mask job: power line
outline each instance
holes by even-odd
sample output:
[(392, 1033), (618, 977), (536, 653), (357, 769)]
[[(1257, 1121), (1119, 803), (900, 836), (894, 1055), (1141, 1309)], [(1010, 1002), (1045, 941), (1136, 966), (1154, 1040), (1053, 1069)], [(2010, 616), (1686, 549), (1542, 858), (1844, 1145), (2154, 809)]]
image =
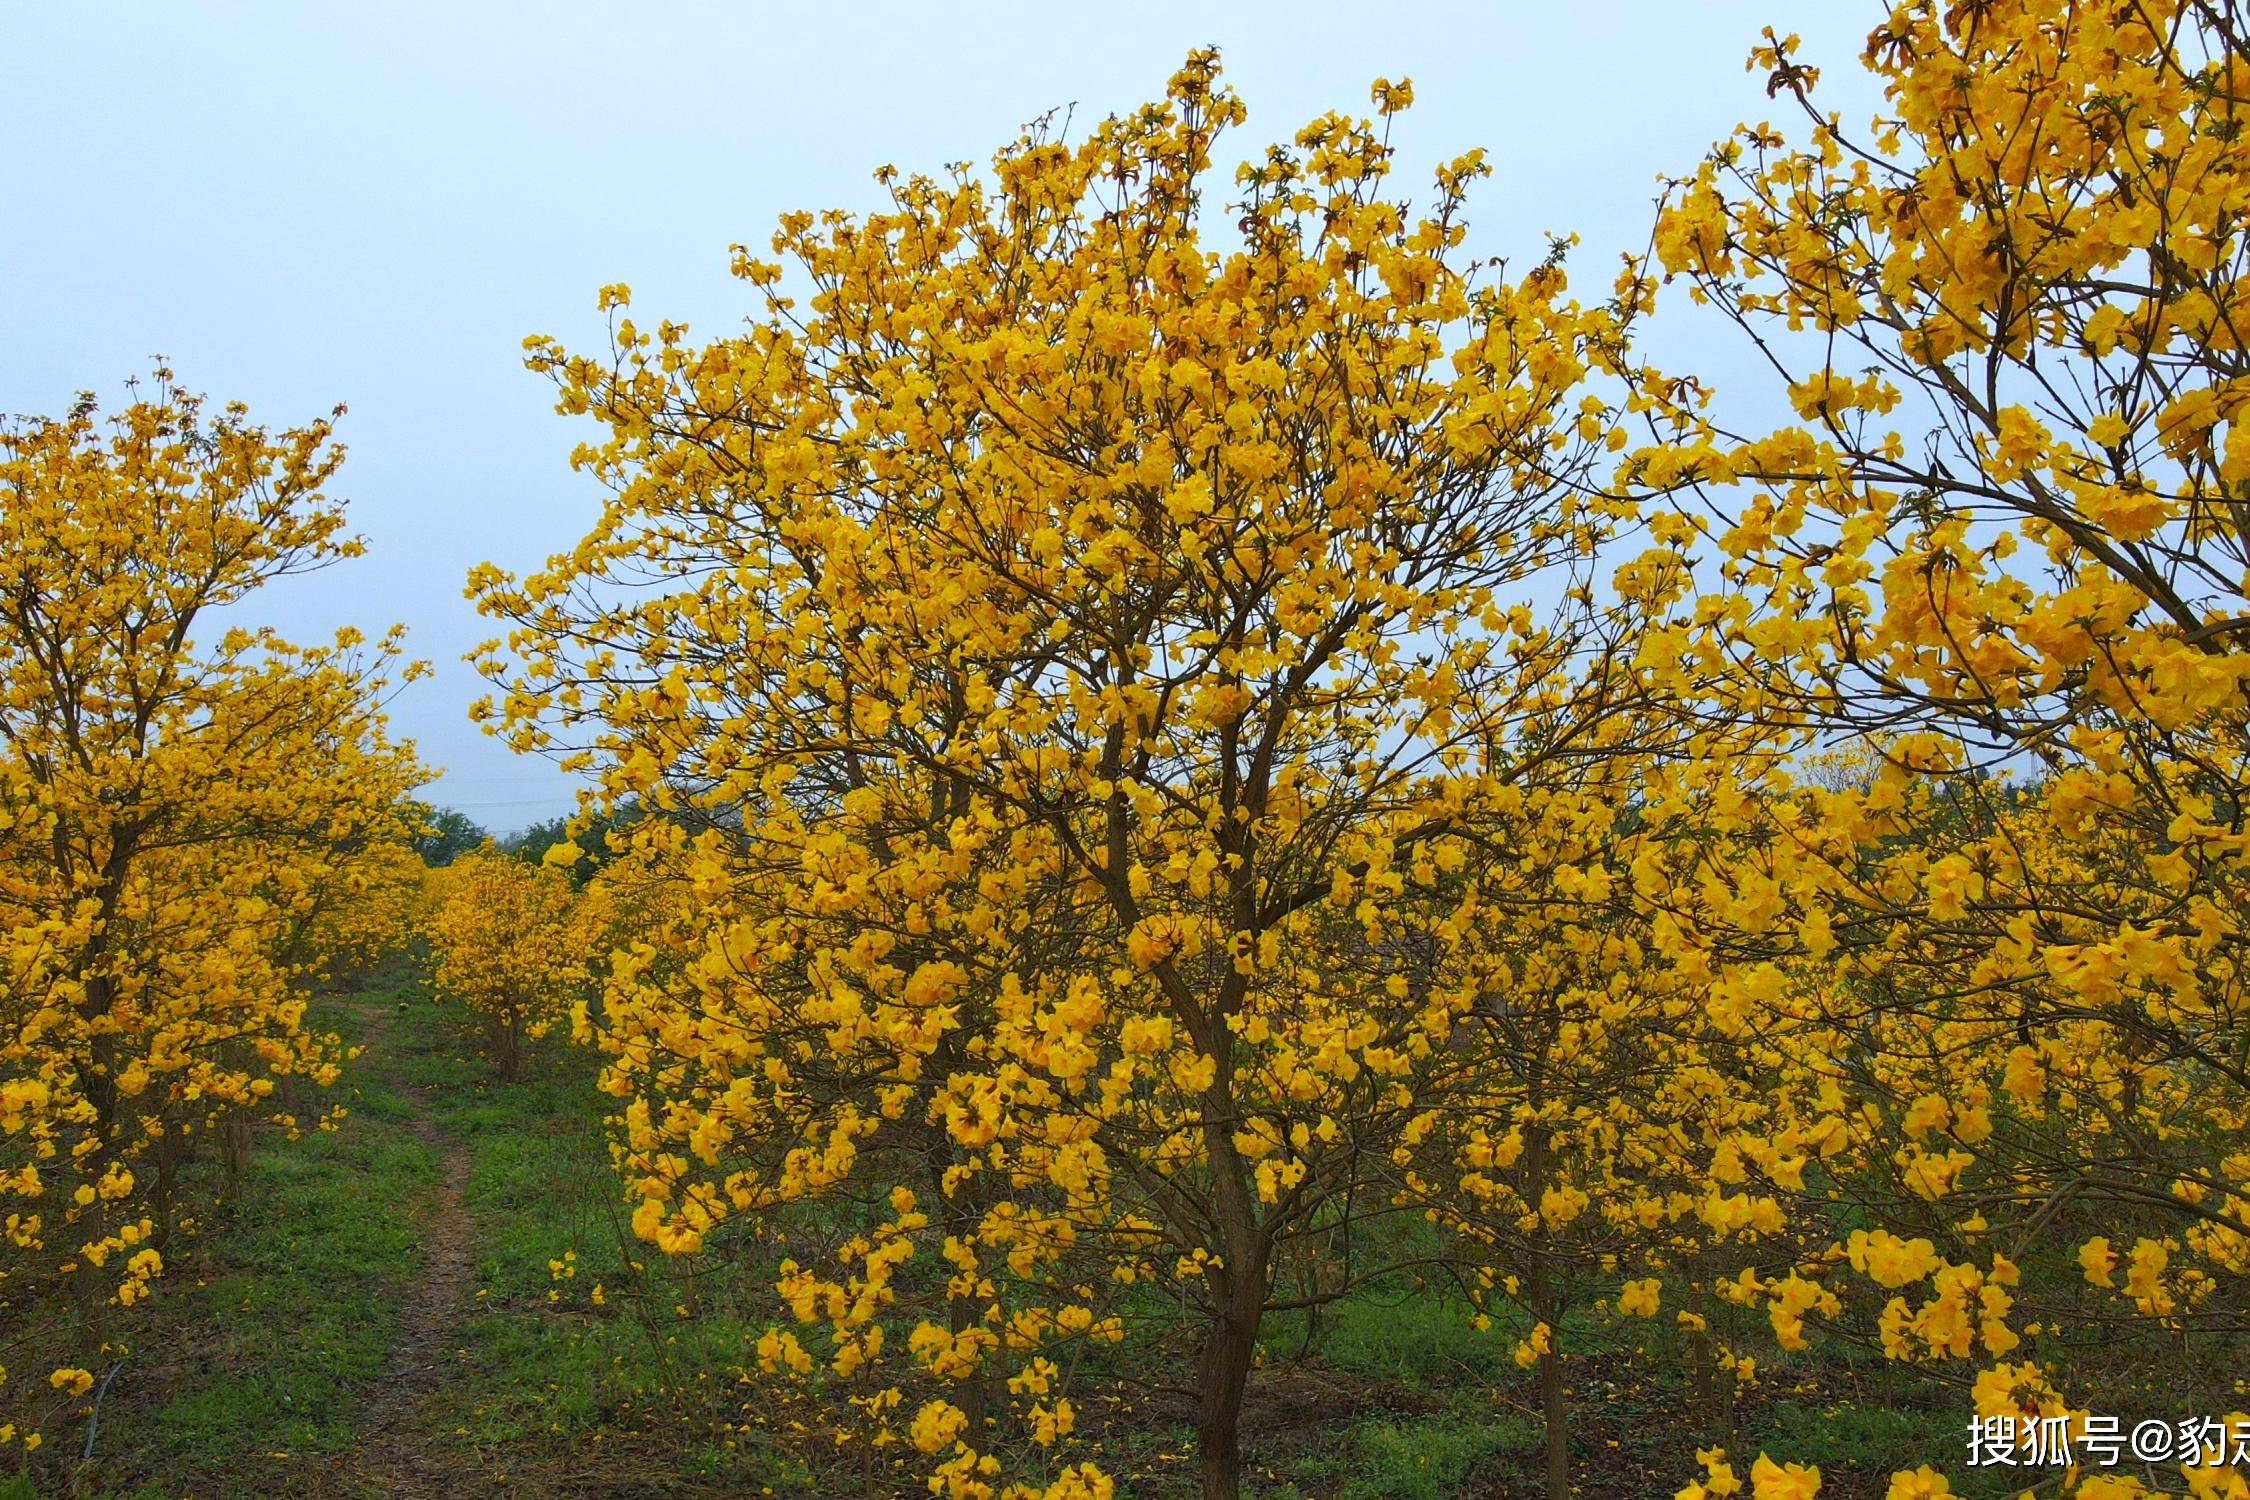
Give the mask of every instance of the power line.
[(443, 805), (457, 809), (554, 805), (566, 799), (562, 797), (541, 797), (522, 799), (465, 801), (445, 800)]

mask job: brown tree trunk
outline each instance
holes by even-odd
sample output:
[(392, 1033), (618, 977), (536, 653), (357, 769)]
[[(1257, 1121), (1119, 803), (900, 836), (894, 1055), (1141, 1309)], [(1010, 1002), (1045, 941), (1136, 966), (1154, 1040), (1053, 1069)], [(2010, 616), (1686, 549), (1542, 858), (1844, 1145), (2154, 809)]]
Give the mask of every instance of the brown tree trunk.
[(153, 1247), (163, 1252), (170, 1248), (174, 1227), (174, 1202), (178, 1173), (188, 1154), (184, 1147), (185, 1135), (174, 1128), (158, 1140), (155, 1151), (155, 1179), (150, 1195), (150, 1213), (154, 1226), (152, 1241)]
[(1231, 1058), (1225, 1041), (1215, 1041), (1216, 1080), (1204, 1100), (1202, 1131), (1213, 1170), (1213, 1199), (1222, 1258), (1206, 1275), (1214, 1306), (1197, 1369), (1197, 1430), (1199, 1467), (1203, 1500), (1239, 1500), (1241, 1452), (1240, 1415), (1268, 1295), (1270, 1243), (1260, 1231), (1258, 1203), (1248, 1166), (1233, 1145), (1232, 1123), (1239, 1115), (1232, 1098)]
[[(1529, 1303), (1535, 1318), (1545, 1326), (1547, 1349), (1538, 1355), (1537, 1367), (1540, 1402), (1544, 1424), (1544, 1493), (1547, 1500), (1568, 1500), (1572, 1493), (1570, 1410), (1564, 1386), (1563, 1356), (1559, 1346), (1565, 1294), (1554, 1269), (1542, 1260), (1535, 1248), (1528, 1280)], [(1538, 1203), (1549, 1181), (1549, 1132), (1543, 1127), (1531, 1132), (1524, 1158), (1526, 1203)]]
[(229, 1112), (222, 1125), (220, 1135), (222, 1160), (227, 1194), (231, 1198), (239, 1194), (254, 1140), (254, 1121), (247, 1111)]
[[(1564, 1383), (1562, 1354), (1551, 1348), (1539, 1356), (1539, 1379), (1541, 1406), (1545, 1425), (1545, 1494), (1548, 1500), (1568, 1500), (1572, 1493), (1572, 1481), (1570, 1416)], [(1559, 1335), (1551, 1323), (1549, 1329), (1550, 1344)]]
[(1700, 1422), (1712, 1421), (1716, 1415), (1715, 1374), (1715, 1357), (1708, 1332), (1698, 1331), (1690, 1334), (1689, 1351), (1691, 1382), (1691, 1403), (1694, 1416)]
[[(988, 1369), (956, 1383), (953, 1400), (966, 1418), (966, 1441), (981, 1451), (988, 1451), (992, 1443), (985, 1426), (995, 1410), (994, 1389), (998, 1377)], [(981, 1323), (982, 1302), (974, 1297), (949, 1296), (947, 1306), (949, 1332), (957, 1336)]]
[(1202, 1497), (1206, 1500), (1238, 1500), (1240, 1493), (1241, 1447), (1240, 1414), (1247, 1381), (1254, 1359), (1263, 1298), (1262, 1278), (1244, 1277), (1254, 1288), (1228, 1297), (1223, 1312), (1209, 1327), (1196, 1374), (1199, 1399), (1196, 1424)]

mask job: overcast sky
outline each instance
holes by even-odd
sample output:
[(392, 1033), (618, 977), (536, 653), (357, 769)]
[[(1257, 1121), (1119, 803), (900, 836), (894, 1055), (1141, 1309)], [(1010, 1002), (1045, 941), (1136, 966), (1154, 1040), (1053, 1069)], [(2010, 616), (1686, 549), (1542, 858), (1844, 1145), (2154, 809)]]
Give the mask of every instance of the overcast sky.
[(714, 335), (753, 307), (725, 270), (730, 242), (763, 247), (777, 215), (794, 208), (869, 207), (875, 166), (928, 169), (989, 154), (1047, 108), (1074, 104), (1081, 122), (1153, 99), (1189, 48), (1215, 42), (1250, 113), (1237, 156), (1332, 107), (1364, 112), (1371, 78), (1412, 76), (1419, 103), (1393, 135), (1408, 182), (1421, 185), (1434, 161), (1481, 144), (1497, 170), (1475, 199), (1475, 249), (1535, 256), (1546, 231), (1577, 231), (1582, 290), (1605, 288), (1620, 248), (1643, 241), (1659, 173), (1684, 171), (1738, 120), (1779, 113), (1741, 62), (1768, 21), (1800, 32), (1829, 76), (1820, 93), (1855, 126), (1874, 108), (1855, 55), (1882, 8), (1821, 0), (1315, 4), (954, 5), (563, 3), (192, 4), (5, 0), (0, 13), (0, 412), (59, 412), (81, 388), (115, 399), (124, 378), (169, 355), (184, 383), (285, 426), (348, 402), (343, 493), (368, 557), (271, 591), (257, 612), (296, 636), (407, 621), (414, 650), (440, 669), (398, 703), (397, 722), (446, 773), (431, 795), (502, 831), (568, 808), (570, 782), (479, 734), (464, 713), (480, 684), (458, 658), (492, 631), (460, 595), (465, 570), (484, 559), (520, 572), (581, 535), (599, 503), (564, 460), (583, 433), (551, 413), (548, 384), (520, 368), (520, 341), (534, 331), (597, 347), (596, 287), (627, 281), (643, 323), (670, 316)]

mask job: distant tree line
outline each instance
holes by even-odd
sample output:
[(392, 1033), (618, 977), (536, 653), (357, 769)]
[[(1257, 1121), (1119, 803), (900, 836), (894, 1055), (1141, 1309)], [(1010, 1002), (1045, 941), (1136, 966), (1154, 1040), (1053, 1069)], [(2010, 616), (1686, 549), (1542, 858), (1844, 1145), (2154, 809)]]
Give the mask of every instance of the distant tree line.
[[(501, 852), (535, 864), (543, 862), (551, 848), (571, 838), (571, 819), (563, 815), (537, 821), (514, 833), (497, 836), (460, 810), (416, 802), (411, 808), (427, 831), (413, 841), (412, 846), (430, 868), (440, 868), (489, 842)], [(638, 819), (637, 805), (601, 815), (581, 830), (578, 844), (584, 855), (570, 867), (573, 881), (581, 884), (612, 857), (605, 835)]]

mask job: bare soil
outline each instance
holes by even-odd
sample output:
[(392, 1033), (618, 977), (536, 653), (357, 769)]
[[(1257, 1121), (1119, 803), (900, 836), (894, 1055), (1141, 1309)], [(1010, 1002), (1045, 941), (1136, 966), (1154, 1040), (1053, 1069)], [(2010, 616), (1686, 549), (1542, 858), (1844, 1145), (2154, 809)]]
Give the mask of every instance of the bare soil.
[[(473, 1301), (474, 1260), (472, 1228), (463, 1202), (472, 1164), (466, 1145), (442, 1130), (429, 1106), (429, 1086), (403, 1086), (400, 1094), (416, 1107), (407, 1127), (433, 1151), (439, 1162), (439, 1176), (421, 1207), (423, 1264), (419, 1277), (402, 1291), (398, 1333), (384, 1371), (367, 1392), (359, 1448), (346, 1460), (344, 1477), (350, 1485), (408, 1500), (437, 1500), (463, 1492), (469, 1477), (460, 1472), (458, 1455), (448, 1455), (433, 1442), (421, 1415), (431, 1396), (447, 1384), (453, 1368), (466, 1358), (462, 1328)], [(378, 1003), (362, 1009), (362, 1041), (371, 1054), (385, 1046), (391, 1015)]]

